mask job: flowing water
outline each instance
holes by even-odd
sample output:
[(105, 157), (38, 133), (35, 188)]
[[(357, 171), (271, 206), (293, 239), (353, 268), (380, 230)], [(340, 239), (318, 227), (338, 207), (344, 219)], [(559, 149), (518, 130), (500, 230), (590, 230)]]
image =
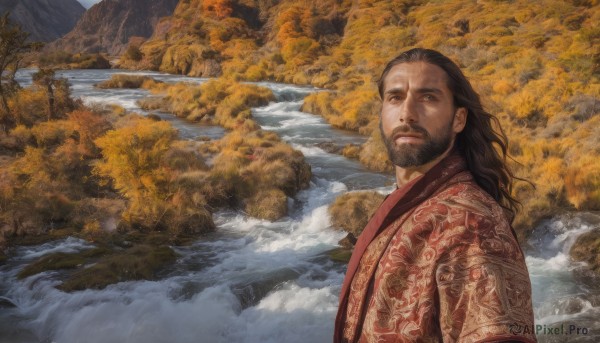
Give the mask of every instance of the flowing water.
[(538, 342), (600, 342), (600, 287), (597, 279), (586, 274), (585, 264), (581, 263), (575, 263), (570, 260), (569, 252), (575, 241), (581, 234), (600, 228), (600, 213), (572, 213), (557, 216), (538, 225), (529, 239), (529, 248), (525, 250), (527, 256), (526, 260), (531, 278), (532, 284), (534, 311), (536, 325), (535, 330), (538, 334)]
[[(358, 163), (320, 149), (321, 142), (341, 146), (349, 143), (363, 143), (364, 137), (333, 129), (320, 117), (300, 112), (303, 97), (316, 90), (310, 88), (271, 83), (259, 83), (273, 90), (278, 101), (253, 110), (254, 117), (264, 129), (275, 131), (286, 141), (304, 154), (312, 167), (313, 175), (310, 187), (289, 200), (289, 216), (275, 222), (254, 219), (234, 211), (222, 211), (214, 215), (219, 230), (186, 247), (173, 247), (179, 256), (176, 264), (154, 281), (123, 282), (104, 289), (65, 293), (54, 288), (64, 277), (63, 272), (47, 272), (18, 281), (16, 275), (25, 264), (51, 252), (73, 252), (93, 248), (91, 244), (75, 238), (69, 238), (32, 247), (18, 247), (0, 270), (0, 342), (254, 342), (330, 342), (338, 296), (346, 265), (332, 262), (326, 252), (335, 247), (344, 234), (331, 228), (326, 206), (344, 192), (363, 189), (391, 190), (392, 177), (367, 171)], [(539, 340), (545, 342), (579, 341), (596, 342), (599, 336), (600, 292), (593, 282), (575, 277), (579, 267), (568, 259), (568, 249), (578, 235), (599, 226), (600, 215), (577, 213), (557, 217), (542, 224), (535, 230), (526, 253), (533, 286), (536, 323), (547, 328), (563, 324), (568, 332), (570, 325), (588, 329), (586, 333), (558, 336), (540, 333)], [(144, 90), (94, 89), (93, 85), (120, 71), (75, 70), (57, 73), (70, 80), (74, 96), (81, 97), (84, 102), (114, 103), (132, 111), (144, 113), (136, 104), (136, 100), (147, 95)], [(201, 137), (219, 138), (226, 132), (220, 128), (189, 123), (160, 112), (162, 118), (171, 122), (185, 140)], [(182, 81), (200, 83), (206, 80), (148, 72), (135, 72), (168, 82)], [(26, 84), (29, 72), (20, 73), (21, 84)]]

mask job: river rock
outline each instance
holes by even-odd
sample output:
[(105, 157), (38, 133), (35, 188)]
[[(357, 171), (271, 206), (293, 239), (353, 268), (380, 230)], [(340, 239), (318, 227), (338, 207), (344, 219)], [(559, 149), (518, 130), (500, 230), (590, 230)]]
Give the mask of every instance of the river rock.
[(595, 277), (600, 277), (600, 228), (597, 228), (578, 237), (578, 238), (570, 250), (570, 254), (573, 260), (578, 261), (586, 262), (589, 269)]
[(345, 238), (341, 239), (338, 243), (339, 245), (345, 248), (353, 248), (356, 243), (357, 239), (356, 238), (352, 233), (348, 233), (348, 234)]
[(340, 154), (341, 150), (341, 147), (337, 144), (333, 142), (320, 142), (322, 143), (317, 143), (316, 146), (329, 153)]
[(17, 306), (12, 300), (6, 297), (0, 296), (0, 309), (5, 308), (16, 308)]

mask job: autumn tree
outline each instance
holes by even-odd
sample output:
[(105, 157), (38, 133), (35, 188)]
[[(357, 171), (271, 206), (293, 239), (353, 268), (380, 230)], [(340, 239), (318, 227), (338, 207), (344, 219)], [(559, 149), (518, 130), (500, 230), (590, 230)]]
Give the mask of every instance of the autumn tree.
[(0, 17), (0, 125), (5, 132), (15, 126), (15, 121), (10, 114), (8, 102), (8, 97), (14, 92), (18, 85), (15, 79), (15, 74), (23, 57), (23, 53), (39, 46), (37, 43), (27, 43), (28, 33), (23, 31), (19, 25), (11, 23), (8, 17), (10, 13), (6, 13), (4, 16)]
[(54, 92), (56, 79), (55, 78), (55, 73), (53, 69), (46, 69), (42, 68), (37, 72), (33, 74), (32, 79), (33, 83), (37, 86), (41, 87), (47, 92), (48, 102), (47, 117), (48, 121), (52, 119), (54, 112), (54, 108), (55, 96)]
[(167, 122), (157, 122), (144, 118), (134, 117), (120, 127), (95, 140), (96, 145), (100, 148), (103, 158), (95, 164), (94, 173), (111, 181), (113, 186), (129, 201), (122, 217), (126, 226), (144, 230), (161, 230), (166, 229), (174, 233), (195, 233), (213, 230), (214, 226), (211, 213), (207, 209), (203, 194), (197, 190), (204, 182), (193, 183), (194, 187), (189, 188), (179, 184), (177, 178), (183, 171), (197, 171), (204, 166), (204, 162), (194, 153), (187, 153), (177, 147), (177, 131)]

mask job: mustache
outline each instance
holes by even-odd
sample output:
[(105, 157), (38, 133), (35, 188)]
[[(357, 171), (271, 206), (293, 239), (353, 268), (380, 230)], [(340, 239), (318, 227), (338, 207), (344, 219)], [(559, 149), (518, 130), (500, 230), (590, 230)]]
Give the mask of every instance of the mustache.
[(413, 133), (419, 134), (423, 136), (424, 137), (429, 137), (427, 130), (420, 126), (416, 124), (404, 124), (394, 128), (389, 137), (391, 140), (395, 137), (400, 134)]

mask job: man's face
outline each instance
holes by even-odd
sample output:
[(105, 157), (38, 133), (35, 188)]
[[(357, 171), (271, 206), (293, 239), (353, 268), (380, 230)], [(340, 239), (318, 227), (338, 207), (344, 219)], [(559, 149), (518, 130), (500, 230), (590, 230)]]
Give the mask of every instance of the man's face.
[(396, 165), (402, 168), (406, 168), (422, 166), (440, 156), (449, 149), (453, 143), (457, 133), (462, 132), (466, 119), (466, 110), (462, 108), (455, 109), (453, 102), (453, 96), (447, 85), (447, 74), (438, 66), (423, 62), (414, 62), (395, 65), (389, 72), (384, 80), (383, 101), (381, 115), (380, 129), (391, 161)]

